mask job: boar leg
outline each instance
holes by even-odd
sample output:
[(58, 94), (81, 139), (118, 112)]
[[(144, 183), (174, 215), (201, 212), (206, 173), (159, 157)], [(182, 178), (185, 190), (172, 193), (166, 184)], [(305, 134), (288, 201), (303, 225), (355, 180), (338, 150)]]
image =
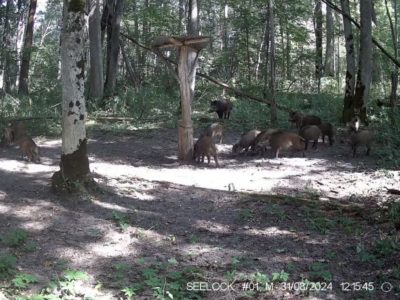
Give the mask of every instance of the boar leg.
[(307, 150), (308, 146), (308, 140), (305, 140), (305, 149), (303, 150)]
[(207, 158), (208, 164), (210, 164), (210, 155), (208, 153)]
[(353, 154), (353, 158), (356, 157), (356, 152), (357, 148), (354, 144), (354, 146), (352, 146)]
[(223, 112), (219, 111), (217, 111), (217, 112), (219, 119), (223, 119)]
[(317, 149), (318, 138), (317, 140), (316, 138), (316, 141), (315, 139), (312, 147), (315, 149)]
[(370, 147), (371, 146), (367, 145), (367, 150), (366, 155), (369, 156), (370, 152)]
[(215, 161), (216, 167), (219, 167), (219, 163), (218, 160), (217, 155), (215, 155), (213, 156)]

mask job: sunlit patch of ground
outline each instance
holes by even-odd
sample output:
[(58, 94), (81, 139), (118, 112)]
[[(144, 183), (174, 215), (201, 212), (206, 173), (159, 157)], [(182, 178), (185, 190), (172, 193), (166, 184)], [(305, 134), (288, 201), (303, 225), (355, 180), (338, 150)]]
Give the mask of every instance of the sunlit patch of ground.
[[(0, 236), (13, 228), (23, 228), (37, 245), (36, 251), (28, 253), (19, 250), (18, 264), (22, 271), (40, 276), (42, 287), (52, 278), (59, 277), (66, 268), (86, 271), (90, 278), (76, 288), (94, 299), (121, 299), (121, 288), (136, 282), (143, 282), (142, 269), (174, 259), (179, 264), (172, 270), (179, 270), (189, 266), (199, 267), (202, 271), (203, 280), (226, 281), (230, 274), (241, 273), (250, 276), (258, 272), (269, 275), (284, 270), (290, 273), (290, 280), (298, 281), (309, 276), (309, 266), (315, 262), (328, 264), (335, 281), (366, 280), (378, 267), (360, 262), (356, 247), (366, 247), (379, 238), (382, 231), (377, 229), (378, 224), (358, 219), (359, 227), (346, 232), (335, 219), (348, 217), (338, 212), (312, 210), (320, 203), (344, 199), (353, 202), (362, 202), (369, 198), (374, 203), (387, 200), (386, 187), (396, 187), (400, 179), (398, 171), (378, 170), (368, 167), (363, 158), (351, 160), (343, 149), (322, 147), (315, 152), (309, 151), (305, 159), (294, 153), (285, 153), (278, 159), (257, 156), (231, 155), (231, 145), (238, 136), (228, 138), (218, 147), (221, 167), (216, 169), (213, 160), (210, 165), (202, 164), (180, 165), (176, 159), (176, 130), (137, 136), (96, 136), (89, 140), (88, 150), (91, 170), (103, 192), (98, 194), (66, 197), (52, 194), (49, 187), (51, 175), (59, 169), (60, 140), (36, 140), (42, 149), (42, 163), (36, 164), (21, 160), (19, 150), (11, 147), (0, 149), (0, 217), (4, 220), (0, 225)], [(232, 294), (206, 293), (204, 299), (229, 298), (244, 295), (237, 292)], [(310, 206), (299, 204), (290, 195), (302, 195), (315, 200)], [(123, 276), (127, 283), (117, 282), (117, 265), (125, 265), (129, 268)], [(270, 204), (272, 194), (288, 196), (287, 203)], [(270, 297), (300, 299), (304, 294), (276, 294)], [(334, 291), (330, 299), (342, 299), (341, 291)], [(336, 223), (330, 227), (325, 218), (332, 218)], [(154, 297), (149, 287), (145, 294), (150, 299)], [(336, 252), (337, 258), (326, 257), (329, 252)], [(326, 298), (325, 294), (316, 296), (315, 300)], [(136, 260), (146, 260), (146, 265), (139, 264)], [(94, 288), (99, 283), (103, 284), (101, 288)], [(357, 269), (361, 265), (363, 272)]]

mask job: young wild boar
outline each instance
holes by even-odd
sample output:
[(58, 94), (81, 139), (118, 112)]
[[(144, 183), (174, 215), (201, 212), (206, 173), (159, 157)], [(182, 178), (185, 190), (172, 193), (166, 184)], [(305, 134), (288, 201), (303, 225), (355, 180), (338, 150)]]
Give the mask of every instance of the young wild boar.
[(220, 138), (219, 142), (221, 145), (223, 138), (223, 134), (224, 128), (222, 124), (218, 123), (212, 123), (205, 128), (200, 136), (208, 136), (212, 138), (217, 137), (219, 136)]
[(266, 149), (269, 144), (269, 140), (270, 140), (272, 134), (282, 131), (279, 129), (275, 129), (271, 128), (263, 131), (257, 135), (257, 136), (252, 144), (251, 149), (256, 152), (261, 152), (262, 156), (265, 153)]
[(303, 113), (294, 111), (289, 114), (289, 122), (294, 123), (295, 123), (297, 129), (299, 129), (307, 125), (319, 125), (321, 124), (321, 120), (319, 117), (312, 115), (304, 115)]
[(210, 107), (209, 112), (216, 112), (218, 115), (219, 119), (229, 119), (231, 110), (232, 110), (233, 106), (232, 102), (228, 99), (224, 99), (223, 97), (223, 99), (210, 102)]
[(210, 162), (210, 156), (214, 156), (213, 157), (215, 161), (216, 167), (220, 167), (219, 166), (217, 155), (217, 150), (215, 145), (213, 142), (212, 138), (208, 136), (201, 136), (197, 141), (194, 146), (193, 157), (195, 161), (200, 162), (204, 162), (204, 156), (206, 156), (208, 160), (208, 165)]
[(372, 131), (368, 130), (360, 130), (362, 131), (353, 132), (350, 136), (350, 143), (353, 154), (353, 157), (356, 157), (357, 147), (366, 145), (367, 150), (366, 155), (369, 155), (370, 151), (371, 145), (374, 139), (374, 135)]
[(241, 135), (239, 142), (233, 145), (232, 150), (233, 153), (238, 153), (244, 149), (245, 149), (246, 154), (249, 148), (252, 144), (257, 136), (261, 131), (256, 129), (253, 129)]
[(304, 143), (304, 139), (297, 134), (289, 132), (278, 132), (273, 134), (272, 133), (270, 140), (270, 145), (272, 149), (273, 154), (277, 159), (279, 156), (279, 152), (282, 150), (286, 150), (291, 149), (294, 151), (302, 151), (303, 158), (305, 156), (304, 151), (305, 144)]
[(4, 129), (4, 140), (6, 145), (11, 145), (14, 139), (13, 138), (13, 132), (11, 127), (9, 126)]
[(22, 159), (23, 159), (25, 155), (28, 159), (28, 161), (39, 162), (40, 162), (39, 152), (39, 148), (38, 147), (32, 139), (32, 138), (26, 135), (25, 135), (16, 140), (16, 143), (19, 147), (21, 151), (22, 155)]
[(328, 136), (329, 141), (329, 145), (332, 146), (334, 142), (334, 137), (336, 132), (335, 128), (332, 124), (327, 122), (324, 122), (320, 124), (319, 127), (321, 131), (322, 138), (322, 142), (325, 143), (325, 136)]
[(305, 141), (305, 150), (307, 150), (308, 146), (308, 142), (311, 141), (309, 140), (314, 141), (312, 148), (317, 149), (318, 140), (321, 134), (321, 132), (320, 128), (316, 125), (308, 125), (303, 127), (302, 127), (299, 132), (299, 134)]

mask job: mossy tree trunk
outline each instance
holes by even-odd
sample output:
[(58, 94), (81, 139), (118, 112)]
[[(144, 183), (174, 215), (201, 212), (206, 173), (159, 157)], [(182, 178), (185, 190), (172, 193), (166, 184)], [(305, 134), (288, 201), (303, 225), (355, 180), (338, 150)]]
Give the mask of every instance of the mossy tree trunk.
[(81, 184), (84, 185), (89, 182), (89, 163), (87, 155), (87, 142), (85, 126), (86, 116), (86, 110), (84, 94), (84, 90), (85, 74), (84, 70), (85, 64), (85, 44), (86, 40), (85, 29), (85, 0), (64, 0), (64, 4), (63, 25), (61, 37), (61, 73), (62, 79), (62, 152), (60, 166), (60, 171), (53, 174), (52, 183), (53, 188), (57, 191), (64, 190), (72, 190)]

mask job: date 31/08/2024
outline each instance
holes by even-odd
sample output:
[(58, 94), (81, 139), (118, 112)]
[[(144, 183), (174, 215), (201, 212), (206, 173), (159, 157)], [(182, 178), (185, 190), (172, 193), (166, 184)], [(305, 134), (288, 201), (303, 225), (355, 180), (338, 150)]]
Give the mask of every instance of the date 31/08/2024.
[[(291, 282), (271, 283), (267, 283), (264, 285), (254, 282), (249, 282), (243, 283), (242, 289), (245, 290), (252, 291), (250, 290), (257, 291), (264, 290), (269, 291), (277, 289), (287, 291), (303, 291), (307, 290), (312, 291), (329, 291), (333, 290), (334, 286), (333, 282), (306, 282)], [(376, 287), (374, 282), (343, 282), (339, 284), (340, 289), (345, 292), (368, 291), (375, 291)], [(389, 290), (382, 289), (383, 292), (389, 292)]]

